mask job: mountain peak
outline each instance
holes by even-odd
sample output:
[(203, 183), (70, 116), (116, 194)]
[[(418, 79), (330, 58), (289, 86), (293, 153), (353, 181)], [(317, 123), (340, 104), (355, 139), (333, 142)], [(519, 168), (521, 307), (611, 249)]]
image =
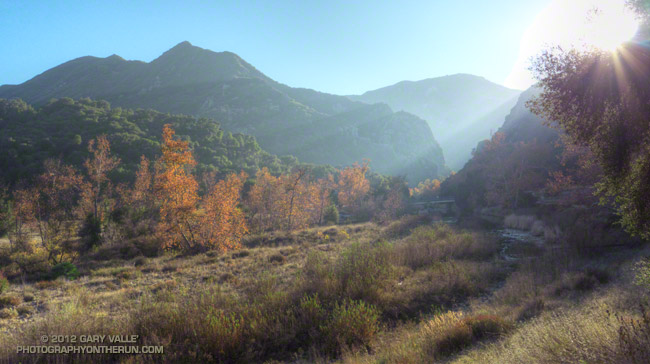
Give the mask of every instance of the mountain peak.
[(188, 46), (193, 46), (190, 42), (186, 40), (187, 41), (183, 41), (177, 44), (175, 47)]
[(107, 60), (120, 61), (124, 61), (124, 58), (116, 54), (113, 54), (105, 58)]
[(179, 43), (170, 49), (170, 51), (173, 50), (178, 50), (196, 48), (200, 48), (193, 45), (188, 41), (184, 41)]
[(176, 85), (196, 83), (202, 83), (231, 80), (237, 78), (256, 78), (268, 81), (268, 78), (234, 53), (228, 52), (217, 52), (192, 45), (189, 41), (184, 41), (171, 48), (150, 63), (150, 71), (162, 80), (162, 85)]

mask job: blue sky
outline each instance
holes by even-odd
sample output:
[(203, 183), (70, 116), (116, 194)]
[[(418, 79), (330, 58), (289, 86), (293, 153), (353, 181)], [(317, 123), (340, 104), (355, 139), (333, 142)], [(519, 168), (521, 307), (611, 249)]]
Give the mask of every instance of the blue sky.
[(52, 67), (74, 58), (89, 55), (101, 57), (117, 54), (127, 59), (151, 61), (179, 42), (187, 40), (195, 45), (216, 51), (231, 51), (239, 55), (271, 78), (294, 87), (305, 87), (336, 94), (354, 94), (389, 85), (404, 80), (415, 80), (457, 73), (477, 74), (497, 83), (504, 83), (516, 62), (523, 33), (550, 0), (480, 0), (384, 1), (380, 0), (334, 1), (92, 1), (34, 1), (0, 0), (0, 85), (21, 83)]

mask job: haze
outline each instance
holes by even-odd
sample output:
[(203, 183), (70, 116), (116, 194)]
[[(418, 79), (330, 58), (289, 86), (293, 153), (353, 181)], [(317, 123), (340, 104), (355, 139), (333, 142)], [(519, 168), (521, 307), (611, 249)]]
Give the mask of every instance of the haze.
[(294, 87), (305, 87), (336, 94), (358, 94), (404, 80), (416, 80), (458, 73), (468, 73), (482, 76), (493, 82), (503, 84), (517, 60), (521, 38), (525, 31), (548, 4), (548, 0), (501, 0), (492, 2), (474, 1), (405, 1), (389, 3), (370, 1), (347, 2), (341, 1), (262, 3), (249, 1), (204, 3), (193, 1), (184, 2), (156, 1), (99, 3), (83, 1), (69, 1), (55, 5), (46, 1), (22, 2), (0, 1), (0, 33), (4, 35), (0, 47), (0, 84), (20, 84), (50, 68), (74, 58), (89, 55), (105, 57), (115, 53), (127, 59), (150, 61), (175, 44), (187, 40), (198, 46), (216, 51), (234, 52), (274, 79)]

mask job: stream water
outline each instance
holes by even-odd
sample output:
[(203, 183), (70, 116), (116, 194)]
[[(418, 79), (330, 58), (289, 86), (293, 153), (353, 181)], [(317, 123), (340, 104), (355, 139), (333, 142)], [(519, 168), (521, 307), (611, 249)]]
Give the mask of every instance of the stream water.
[(536, 236), (527, 231), (512, 229), (500, 229), (495, 231), (499, 239), (501, 246), (500, 254), (503, 259), (510, 262), (514, 262), (525, 256), (530, 255), (541, 250), (544, 244), (544, 240), (542, 237)]

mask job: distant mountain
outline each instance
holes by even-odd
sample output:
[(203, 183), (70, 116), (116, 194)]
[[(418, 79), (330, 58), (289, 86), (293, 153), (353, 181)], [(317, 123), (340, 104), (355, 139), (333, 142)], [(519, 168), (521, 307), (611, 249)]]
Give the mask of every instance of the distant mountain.
[(532, 87), (521, 94), (516, 104), (505, 119), (505, 121), (498, 131), (504, 133), (507, 142), (528, 142), (534, 140), (541, 142), (549, 142), (555, 140), (558, 135), (558, 131), (545, 125), (543, 119), (533, 113), (526, 107), (526, 103), (536, 97), (541, 93), (540, 88)]
[(467, 213), (487, 206), (506, 205), (513, 207), (525, 207), (534, 203), (535, 197), (529, 191), (539, 191), (544, 188), (549, 177), (553, 171), (561, 170), (559, 155), (563, 150), (554, 143), (559, 137), (559, 131), (546, 125), (544, 120), (530, 111), (525, 104), (540, 94), (539, 88), (533, 87), (523, 92), (497, 132), (502, 133), (504, 138), (490, 141), (486, 140), (480, 142), (475, 149), (475, 153), (462, 169), (442, 183), (441, 194), (448, 196), (454, 196), (458, 205)]
[(459, 170), (471, 156), (471, 152), (478, 142), (487, 138), (501, 126), (505, 117), (516, 102), (521, 91), (509, 89), (489, 81), (481, 77), (465, 74), (447, 76), (416, 81), (403, 81), (394, 85), (367, 92), (358, 96), (348, 96), (352, 100), (373, 103), (382, 102), (388, 104), (394, 111), (402, 110), (416, 115), (426, 120), (443, 149), (447, 163), (452, 169)]
[(228, 52), (213, 52), (182, 42), (151, 62), (127, 61), (115, 55), (106, 58), (82, 57), (55, 67), (20, 85), (5, 85), (0, 87), (0, 98), (20, 98), (31, 104), (42, 105), (52, 98), (70, 97), (76, 99), (85, 97), (107, 100), (114, 106), (133, 108), (148, 108), (163, 112), (208, 117), (219, 121), (225, 130), (254, 135), (263, 149), (274, 154), (291, 153), (304, 162), (325, 163), (336, 165), (348, 165), (369, 157), (374, 171), (386, 174), (405, 174), (412, 184), (424, 178), (438, 178), (448, 173), (441, 150), (425, 121), (415, 116), (397, 113), (384, 106), (369, 107), (364, 103), (352, 101), (346, 97), (322, 93), (313, 90), (288, 87), (269, 78), (235, 54)]

